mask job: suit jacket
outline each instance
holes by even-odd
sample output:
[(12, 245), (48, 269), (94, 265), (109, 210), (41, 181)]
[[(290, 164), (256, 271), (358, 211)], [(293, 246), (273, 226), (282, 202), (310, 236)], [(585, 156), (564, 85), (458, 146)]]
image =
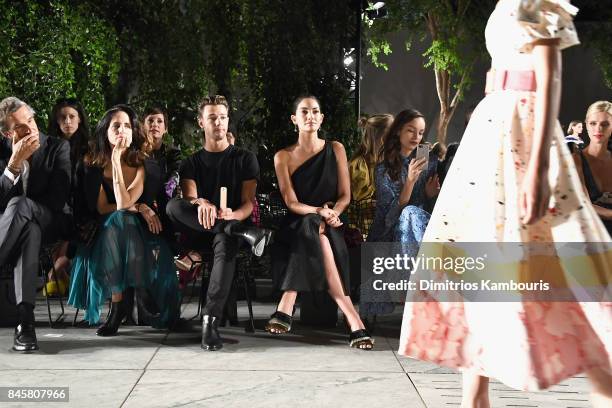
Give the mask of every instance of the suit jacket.
[[(71, 176), (70, 147), (67, 141), (45, 135), (41, 133), (39, 134), (40, 146), (33, 154), (30, 163), (27, 190), (27, 197), (57, 214), (62, 212), (69, 197), (71, 186)], [(23, 195), (23, 177), (21, 177), (15, 185), (4, 173), (12, 152), (11, 141), (4, 136), (0, 148), (0, 211), (4, 211), (10, 199), (19, 195)]]

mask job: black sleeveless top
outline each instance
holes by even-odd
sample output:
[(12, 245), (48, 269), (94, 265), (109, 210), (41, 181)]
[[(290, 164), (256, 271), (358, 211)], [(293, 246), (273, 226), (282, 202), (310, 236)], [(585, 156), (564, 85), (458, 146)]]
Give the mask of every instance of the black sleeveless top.
[[(591, 202), (596, 203), (604, 194), (598, 187), (593, 174), (591, 170), (587, 160), (582, 151), (579, 152), (581, 159), (582, 169), (584, 176), (586, 186)], [(609, 208), (609, 204), (597, 204), (604, 207)]]
[[(83, 177), (84, 179), (83, 185), (87, 211), (91, 215), (97, 214), (97, 202), (100, 186), (104, 189), (109, 203), (116, 204), (112, 183), (112, 179), (110, 182), (103, 177), (103, 169), (99, 167), (86, 166)], [(143, 191), (136, 203), (144, 203), (152, 208), (161, 182), (161, 173), (159, 165), (155, 160), (148, 159), (144, 161), (145, 177)]]

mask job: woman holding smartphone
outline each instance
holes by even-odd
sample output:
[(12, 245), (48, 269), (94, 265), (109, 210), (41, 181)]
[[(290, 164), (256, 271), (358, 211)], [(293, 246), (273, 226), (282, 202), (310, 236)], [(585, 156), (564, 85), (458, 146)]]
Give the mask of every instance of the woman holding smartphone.
[(396, 116), (385, 137), (382, 149), (382, 161), (375, 169), (376, 191), (376, 207), (375, 218), (368, 237), (368, 242), (400, 242), (408, 244), (414, 244), (417, 250), (428, 222), (433, 202), (439, 191), (438, 177), (435, 172), (438, 162), (437, 155), (429, 155), (429, 145), (424, 144), (423, 137), (426, 125), (424, 117), (418, 110), (410, 109), (401, 112)]

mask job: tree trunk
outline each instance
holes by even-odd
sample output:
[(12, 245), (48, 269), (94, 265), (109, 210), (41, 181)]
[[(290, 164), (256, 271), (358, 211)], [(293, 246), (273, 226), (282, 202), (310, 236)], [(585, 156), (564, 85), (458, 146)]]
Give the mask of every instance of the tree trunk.
[[(436, 82), (436, 88), (440, 105), (440, 111), (437, 129), (437, 141), (439, 142), (442, 152), (446, 152), (446, 144), (448, 127), (458, 105), (467, 82), (467, 74), (472, 70), (465, 70), (456, 87), (455, 93), (451, 97), (451, 88), (453, 88), (453, 82), (452, 73), (444, 69), (440, 69), (437, 65), (434, 65), (434, 70)], [(426, 18), (427, 27), (433, 41), (437, 40), (439, 36), (438, 23), (438, 19), (434, 13), (429, 13)], [(463, 4), (465, 9), (468, 4)]]
[(442, 150), (445, 151), (446, 147), (447, 133), (449, 124), (454, 112), (454, 108), (452, 111), (441, 111), (439, 117), (437, 128), (437, 140), (441, 146)]
[(440, 104), (440, 111), (437, 129), (437, 141), (440, 143), (442, 151), (446, 150), (447, 133), (449, 124), (455, 112), (467, 83), (467, 73), (472, 70), (466, 70), (456, 86), (456, 91), (451, 100), (450, 89), (452, 85), (452, 75), (447, 71), (435, 69), (437, 87)]

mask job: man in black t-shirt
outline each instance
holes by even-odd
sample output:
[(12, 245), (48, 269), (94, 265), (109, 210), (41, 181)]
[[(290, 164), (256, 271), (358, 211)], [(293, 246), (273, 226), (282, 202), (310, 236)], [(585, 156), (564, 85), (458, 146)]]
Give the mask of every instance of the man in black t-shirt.
[[(206, 97), (200, 104), (198, 111), (198, 124), (204, 131), (204, 148), (184, 160), (179, 169), (180, 183), (184, 198), (171, 200), (167, 206), (167, 214), (177, 229), (187, 234), (196, 247), (212, 245), (214, 256), (206, 302), (203, 311), (202, 348), (206, 350), (218, 350), (223, 346), (218, 331), (218, 325), (230, 290), (236, 263), (236, 256), (241, 238), (251, 245), (254, 255), (260, 256), (269, 240), (269, 231), (247, 226), (242, 222), (249, 220), (253, 207), (253, 201), (259, 176), (259, 165), (253, 153), (229, 144), (226, 136), (228, 125), (228, 105), (224, 96)], [(227, 188), (227, 199), (226, 208), (221, 208), (221, 187)]]

